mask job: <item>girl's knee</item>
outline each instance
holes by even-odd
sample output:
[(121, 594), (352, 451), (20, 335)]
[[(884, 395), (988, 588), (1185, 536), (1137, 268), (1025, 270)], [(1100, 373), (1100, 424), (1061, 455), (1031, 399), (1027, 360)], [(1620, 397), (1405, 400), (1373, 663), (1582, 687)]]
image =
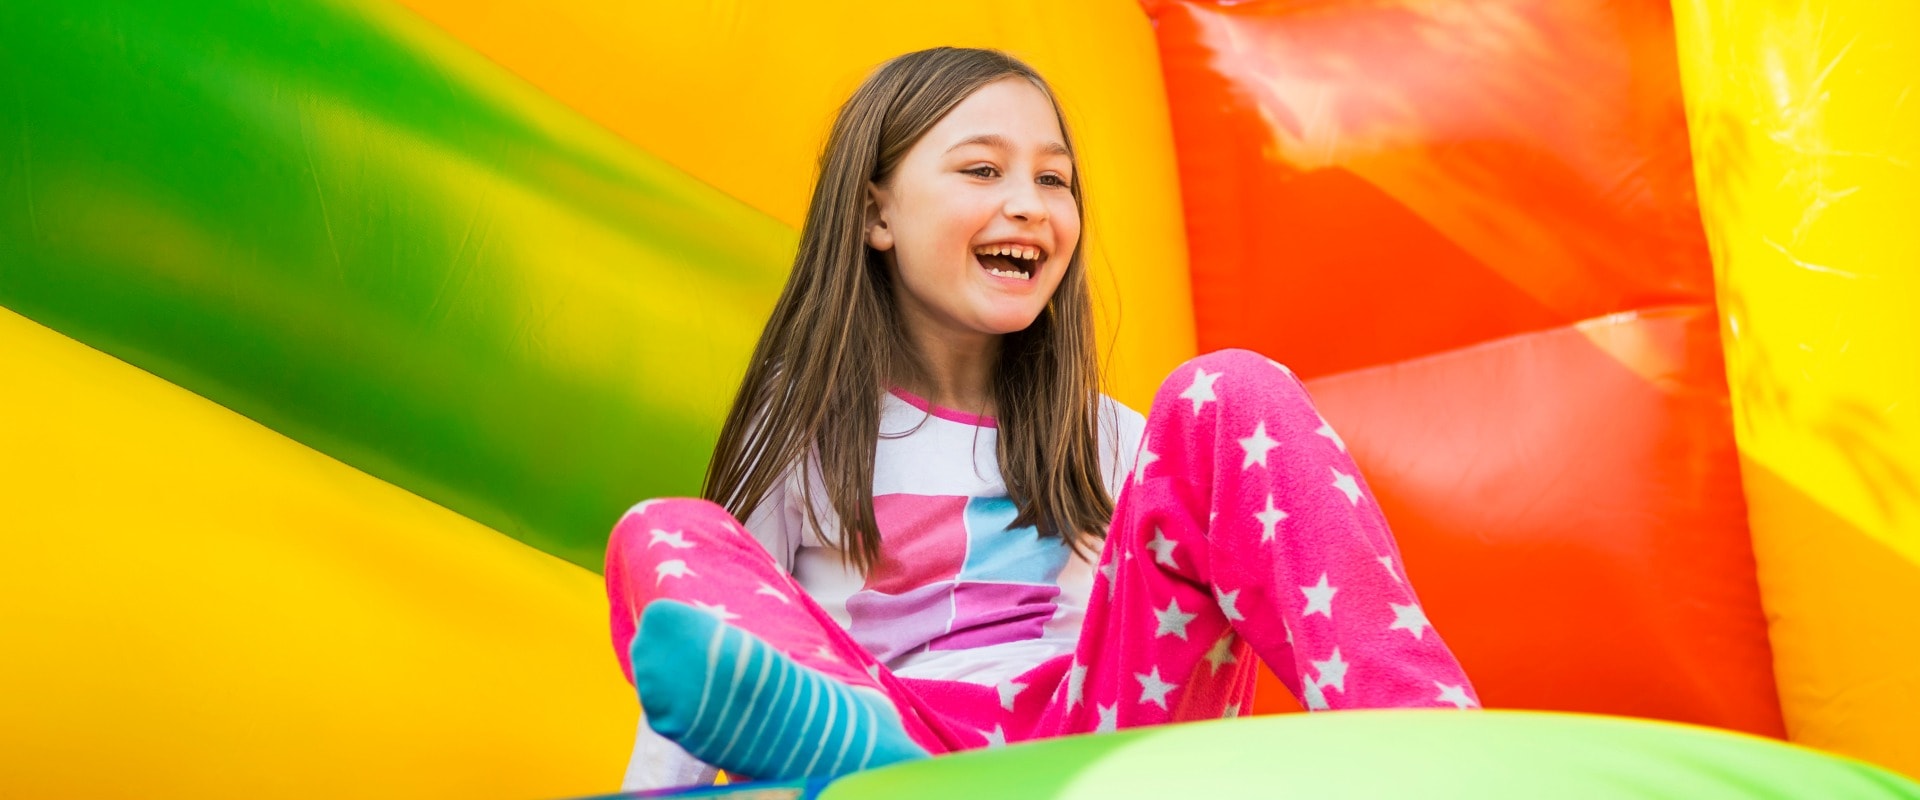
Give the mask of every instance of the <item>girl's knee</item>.
[(1206, 353), (1189, 360), (1187, 364), (1210, 373), (1234, 375), (1230, 385), (1237, 389), (1255, 388), (1281, 392), (1291, 395), (1304, 393), (1303, 385), (1292, 369), (1253, 350), (1231, 348)]
[(1182, 365), (1182, 369), (1200, 368), (1212, 373), (1248, 371), (1270, 371), (1290, 378), (1293, 374), (1290, 369), (1255, 351), (1238, 348), (1227, 348), (1199, 355), (1190, 359)]
[(725, 508), (708, 500), (697, 498), (660, 498), (643, 501), (631, 507), (616, 525), (610, 539), (609, 550), (618, 550), (628, 546), (649, 547), (664, 538), (672, 542), (726, 538), (742, 535), (740, 525)]
[(682, 497), (648, 499), (636, 504), (627, 510), (623, 518), (642, 517), (650, 519), (673, 519), (704, 518), (716, 516), (722, 519), (732, 519), (722, 506), (702, 498)]
[(1207, 403), (1219, 401), (1233, 406), (1253, 400), (1263, 405), (1274, 404), (1284, 407), (1312, 407), (1304, 386), (1289, 367), (1252, 350), (1232, 348), (1214, 351), (1191, 358), (1171, 373), (1156, 396), (1155, 405), (1183, 405), (1194, 411), (1204, 408)]

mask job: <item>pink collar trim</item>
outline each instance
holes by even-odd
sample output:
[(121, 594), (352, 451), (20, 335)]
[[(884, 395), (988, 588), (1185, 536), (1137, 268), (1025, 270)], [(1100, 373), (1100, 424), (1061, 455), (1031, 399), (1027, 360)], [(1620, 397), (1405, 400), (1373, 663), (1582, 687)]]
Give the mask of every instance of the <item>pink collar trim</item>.
[(928, 401), (903, 389), (896, 387), (888, 390), (895, 396), (911, 405), (936, 417), (957, 423), (997, 429), (996, 418), (931, 405)]

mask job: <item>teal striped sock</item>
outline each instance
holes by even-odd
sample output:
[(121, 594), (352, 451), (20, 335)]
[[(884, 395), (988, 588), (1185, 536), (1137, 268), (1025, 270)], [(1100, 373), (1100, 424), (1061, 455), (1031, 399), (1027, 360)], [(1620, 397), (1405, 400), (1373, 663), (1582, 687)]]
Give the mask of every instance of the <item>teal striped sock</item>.
[(838, 776), (875, 766), (928, 756), (906, 733), (893, 706), (875, 691), (857, 689), (796, 662), (750, 634), (696, 608), (672, 600), (657, 600), (645, 607), (631, 651), (634, 679), (649, 726), (696, 758), (727, 771), (766, 780)]

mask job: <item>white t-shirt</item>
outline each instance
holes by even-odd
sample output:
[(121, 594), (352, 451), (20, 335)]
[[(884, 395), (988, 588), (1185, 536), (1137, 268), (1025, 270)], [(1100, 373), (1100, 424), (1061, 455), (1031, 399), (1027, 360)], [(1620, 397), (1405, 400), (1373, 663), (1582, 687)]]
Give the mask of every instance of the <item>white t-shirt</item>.
[[(1093, 567), (1058, 538), (1041, 538), (1034, 527), (1007, 528), (1017, 514), (997, 464), (997, 432), (992, 420), (929, 406), (917, 397), (898, 391), (883, 396), (873, 492), (876, 518), (882, 537), (881, 556), (871, 575), (864, 578), (808, 527), (803, 502), (811, 498), (822, 528), (838, 539), (838, 519), (822, 490), (802, 486), (798, 469), (790, 470), (746, 521), (747, 528), (854, 639), (900, 676), (994, 684), (1075, 648), (1092, 584)], [(1140, 414), (1103, 395), (1099, 417), (1101, 467), (1109, 494), (1116, 499), (1134, 464), (1146, 423)]]

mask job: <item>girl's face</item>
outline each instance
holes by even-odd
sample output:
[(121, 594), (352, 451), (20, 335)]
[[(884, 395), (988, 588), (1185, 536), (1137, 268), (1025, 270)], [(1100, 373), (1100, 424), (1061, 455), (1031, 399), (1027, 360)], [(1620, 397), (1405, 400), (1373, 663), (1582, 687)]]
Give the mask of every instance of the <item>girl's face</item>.
[(919, 335), (997, 336), (1025, 329), (1039, 316), (1062, 279), (1078, 242), (1081, 224), (1071, 188), (1074, 168), (1051, 101), (1036, 86), (1022, 78), (1012, 77), (987, 85), (966, 98), (913, 145), (885, 185), (871, 185), (867, 242), (884, 255), (894, 271), (894, 295), (909, 331)]

